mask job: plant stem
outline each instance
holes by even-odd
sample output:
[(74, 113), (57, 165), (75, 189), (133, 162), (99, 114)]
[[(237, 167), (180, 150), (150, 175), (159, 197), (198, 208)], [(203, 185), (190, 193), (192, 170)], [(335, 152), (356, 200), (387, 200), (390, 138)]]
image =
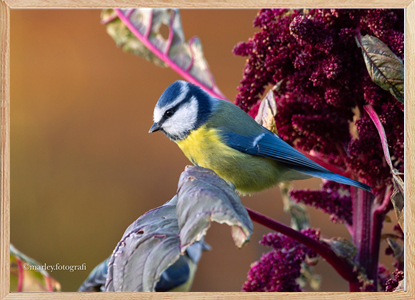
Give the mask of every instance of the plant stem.
[(353, 266), (347, 262), (347, 260), (341, 257), (338, 257), (330, 247), (315, 240), (305, 235), (304, 234), (289, 227), (255, 211), (248, 208), (246, 208), (252, 220), (258, 223), (271, 229), (281, 233), (301, 243), (309, 248), (314, 251), (326, 260), (343, 278), (351, 283), (358, 282), (357, 273), (353, 270)]
[[(168, 55), (170, 48), (174, 32), (172, 27), (174, 15), (173, 14), (171, 22), (169, 25), (170, 30), (169, 35), (169, 40), (166, 48), (163, 52), (159, 49), (144, 35), (136, 28), (130, 20), (128, 15), (125, 15), (121, 9), (113, 9), (121, 20), (127, 27), (147, 48), (161, 59), (171, 68), (180, 75), (186, 80), (199, 86), (205, 90), (214, 97), (230, 101), (220, 92), (220, 91), (217, 87), (209, 70), (207, 75), (210, 77), (212, 86), (210, 87), (200, 81), (192, 74), (187, 69), (183, 69)], [(148, 27), (151, 27), (151, 24), (143, 24)]]
[(352, 292), (360, 292), (360, 283), (357, 281), (353, 282), (349, 282), (349, 291)]
[(17, 258), (18, 270), (18, 283), (17, 287), (16, 292), (22, 292), (23, 286), (23, 281), (24, 279), (22, 262), (21, 260)]
[(357, 250), (355, 261), (365, 270), (367, 278), (368, 279), (373, 281), (373, 286), (377, 289), (378, 266), (379, 252), (383, 215), (375, 212), (376, 205), (374, 201), (374, 195), (363, 190), (352, 187), (353, 219), (353, 232), (354, 230), (353, 241)]

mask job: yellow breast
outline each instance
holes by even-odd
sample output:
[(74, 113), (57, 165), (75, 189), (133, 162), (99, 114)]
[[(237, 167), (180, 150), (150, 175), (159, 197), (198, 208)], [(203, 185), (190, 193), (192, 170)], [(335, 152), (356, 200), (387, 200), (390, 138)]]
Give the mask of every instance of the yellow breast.
[(216, 129), (209, 128), (205, 125), (191, 132), (187, 138), (177, 143), (183, 152), (193, 164), (203, 167), (211, 169), (217, 174), (225, 180), (232, 183), (240, 194), (247, 194), (259, 191), (270, 187), (278, 183), (283, 170), (276, 161), (243, 153), (227, 146), (222, 140), (220, 135)]

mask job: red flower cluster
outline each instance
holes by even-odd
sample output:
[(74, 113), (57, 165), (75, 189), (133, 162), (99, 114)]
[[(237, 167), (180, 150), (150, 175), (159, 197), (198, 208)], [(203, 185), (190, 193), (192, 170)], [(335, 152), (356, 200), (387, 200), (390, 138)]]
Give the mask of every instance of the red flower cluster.
[[(248, 275), (248, 279), (243, 286), (242, 291), (247, 292), (301, 292), (302, 290), (295, 280), (301, 276), (301, 264), (305, 261), (306, 257), (311, 258), (316, 257), (317, 254), (305, 246), (284, 235), (276, 233), (271, 233), (264, 235), (260, 243), (261, 245), (273, 247), (273, 250), (263, 255), (260, 260), (252, 264)], [(320, 236), (320, 232), (310, 228), (300, 231), (304, 234), (314, 239), (318, 240)]]
[[(279, 136), (295, 148), (308, 152), (322, 160), (333, 165), (373, 188), (374, 193), (383, 193), (387, 184), (391, 185), (391, 171), (385, 160), (378, 131), (364, 109), (365, 105), (370, 104), (378, 115), (386, 133), (393, 167), (402, 172), (404, 163), (404, 106), (388, 91), (383, 90), (372, 81), (367, 70), (362, 52), (358, 46), (355, 37), (369, 35), (374, 36), (383, 41), (399, 58), (404, 59), (404, 9), (309, 9), (299, 10), (277, 9), (261, 9), (253, 24), (261, 29), (252, 38), (234, 48), (234, 54), (248, 57), (235, 103), (253, 117), (257, 114), (261, 98), (267, 88), (274, 86), (277, 107), (276, 126)], [(308, 249), (286, 237), (276, 234), (268, 234), (261, 244), (273, 246), (274, 250), (262, 256), (261, 260), (251, 266), (243, 291), (301, 291), (295, 280), (300, 276), (300, 268)], [(320, 209), (329, 214), (333, 222), (341, 222), (352, 226), (353, 214), (352, 202), (360, 202), (350, 196), (350, 187), (332, 182), (325, 182), (321, 191), (291, 191), (290, 196), (295, 200)], [(394, 280), (385, 268), (379, 269), (376, 275), (383, 290), (389, 291), (395, 289), (402, 277), (398, 265)], [(366, 284), (364, 291), (377, 291), (377, 283)], [(377, 244), (374, 235), (367, 238)]]
[[(358, 180), (376, 188), (380, 188), (390, 181), (390, 171), (384, 160), (379, 136), (374, 125), (364, 111), (363, 106), (370, 103), (379, 115), (386, 132), (393, 161), (397, 169), (403, 169), (404, 136), (403, 131), (403, 106), (389, 92), (382, 89), (372, 82), (368, 74), (361, 51), (358, 47), (354, 37), (359, 30), (361, 35), (369, 34), (382, 40), (398, 57), (403, 58), (404, 36), (404, 11), (400, 9), (329, 9), (294, 10), (280, 9), (262, 9), (253, 24), (261, 29), (248, 42), (240, 43), (233, 50), (236, 55), (249, 56), (236, 100), (237, 105), (254, 116), (260, 103), (259, 99), (269, 85), (277, 85), (276, 95), (277, 111), (276, 124), (279, 136), (296, 148), (306, 151), (314, 151), (320, 158), (345, 170), (351, 171)], [(349, 127), (355, 115), (358, 119), (356, 123), (358, 138), (353, 139)]]
[(346, 223), (352, 226), (352, 203), (350, 193), (350, 186), (345, 185), (330, 181), (326, 181), (323, 185), (322, 190), (320, 191), (294, 190), (290, 192), (290, 197), (298, 202), (300, 202), (320, 209), (326, 213), (330, 214), (331, 220), (336, 223)]

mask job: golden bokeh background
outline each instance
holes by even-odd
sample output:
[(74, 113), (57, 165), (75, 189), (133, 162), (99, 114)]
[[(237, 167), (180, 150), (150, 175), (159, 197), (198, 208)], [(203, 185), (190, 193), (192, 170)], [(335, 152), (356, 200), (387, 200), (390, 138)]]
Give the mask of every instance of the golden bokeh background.
[[(180, 174), (189, 162), (176, 145), (161, 133), (147, 134), (152, 122), (153, 108), (164, 89), (180, 77), (171, 69), (158, 67), (142, 58), (123, 52), (106, 32), (105, 26), (100, 24), (100, 10), (19, 10), (11, 9), (11, 241), (19, 250), (43, 264), (78, 265), (86, 262), (88, 271), (56, 271), (51, 274), (61, 283), (62, 291), (76, 291), (92, 269), (111, 254), (126, 228), (143, 213), (164, 203), (174, 196)], [(230, 99), (235, 98), (246, 58), (234, 56), (230, 50), (239, 42), (248, 40), (256, 30), (252, 24), (258, 10), (245, 10), (182, 9), (181, 14), (186, 40), (195, 35), (201, 39), (206, 59), (221, 91)], [(251, 242), (239, 250), (233, 243), (228, 225), (213, 224), (205, 238), (214, 250), (204, 253), (191, 291), (210, 292), (223, 292), (240, 291), (251, 263), (270, 250), (258, 244), (258, 240), (269, 230), (255, 223)], [(241, 200), (243, 204), (289, 225), (290, 217), (283, 210), (279, 189), (275, 188)], [(323, 276), (321, 291), (348, 291), (348, 284), (324, 261), (317, 264), (316, 271)], [(344, 226), (331, 223), (328, 215), (310, 208), (312, 226), (320, 229), (324, 235), (349, 237)], [(295, 187), (318, 188), (321, 180), (312, 179), (294, 183)], [(390, 267), (392, 260), (385, 264)]]

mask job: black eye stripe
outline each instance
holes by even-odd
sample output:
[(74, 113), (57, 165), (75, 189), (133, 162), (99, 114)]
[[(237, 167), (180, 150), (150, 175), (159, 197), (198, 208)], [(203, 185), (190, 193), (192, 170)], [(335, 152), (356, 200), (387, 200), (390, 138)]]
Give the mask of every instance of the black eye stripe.
[(174, 109), (170, 109), (165, 112), (165, 116), (170, 117), (175, 113), (175, 110)]
[[(158, 123), (161, 125), (170, 117), (177, 111), (178, 111), (181, 106), (191, 101), (192, 96), (196, 96), (189, 90), (186, 96), (182, 101), (178, 103), (174, 106), (165, 111), (162, 117)], [(168, 116), (165, 114), (169, 111), (173, 111), (173, 114), (169, 116)]]
[[(189, 102), (192, 96), (192, 94), (188, 92), (186, 96), (181, 102), (177, 103), (177, 104), (166, 111), (165, 112), (162, 119), (164, 120), (169, 117), (170, 117), (184, 104)], [(170, 111), (173, 113), (170, 115), (166, 114)]]

